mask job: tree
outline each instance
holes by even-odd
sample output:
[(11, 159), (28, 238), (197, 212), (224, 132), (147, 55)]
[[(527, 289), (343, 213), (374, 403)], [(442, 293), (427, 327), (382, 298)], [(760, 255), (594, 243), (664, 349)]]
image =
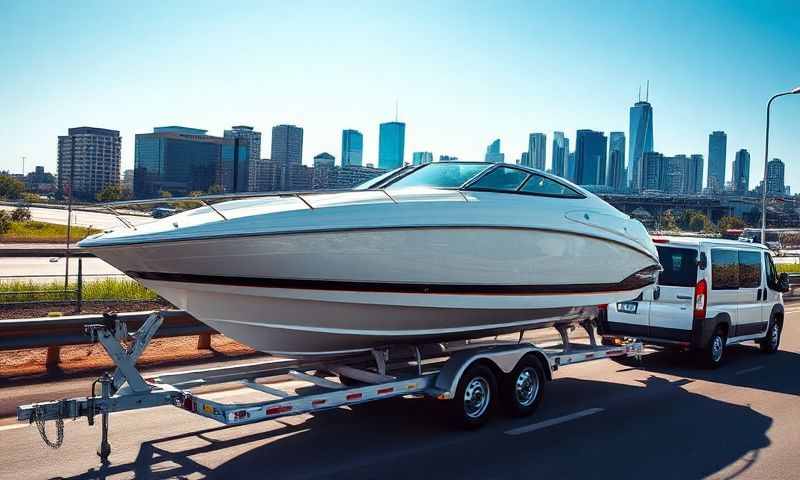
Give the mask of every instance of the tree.
[(0, 174), (0, 198), (11, 199), (18, 199), (24, 191), (24, 184), (20, 181), (6, 174)]
[(30, 192), (24, 192), (22, 195), (22, 199), (24, 202), (29, 204), (32, 203), (42, 202), (38, 195)]
[(109, 184), (100, 192), (96, 194), (96, 199), (101, 202), (110, 202), (119, 201), (123, 199), (122, 190), (118, 184)]
[(724, 216), (719, 220), (718, 225), (720, 231), (744, 229), (747, 225), (741, 218), (733, 216)]
[(171, 198), (172, 196), (171, 192), (165, 190), (161, 190), (159, 193), (160, 198)]
[(677, 231), (681, 230), (679, 226), (675, 220), (672, 210), (667, 210), (661, 214), (659, 224), (660, 222), (660, 230)]

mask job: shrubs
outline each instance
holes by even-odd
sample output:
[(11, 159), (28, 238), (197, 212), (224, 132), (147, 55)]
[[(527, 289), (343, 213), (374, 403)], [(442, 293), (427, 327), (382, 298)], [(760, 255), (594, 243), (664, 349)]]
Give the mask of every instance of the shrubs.
[(6, 233), (10, 230), (11, 226), (11, 217), (6, 210), (0, 210), (0, 234)]
[(17, 222), (25, 222), (31, 220), (31, 213), (29, 207), (16, 207), (12, 212), (10, 216), (11, 220)]

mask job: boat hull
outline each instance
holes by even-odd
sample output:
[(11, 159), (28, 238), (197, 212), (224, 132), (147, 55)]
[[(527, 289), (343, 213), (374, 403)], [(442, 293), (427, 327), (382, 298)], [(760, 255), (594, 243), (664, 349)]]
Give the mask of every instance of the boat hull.
[(414, 344), (480, 337), (580, 320), (594, 315), (597, 305), (633, 299), (653, 280), (652, 273), (635, 275), (658, 267), (652, 258), (626, 245), (589, 235), (530, 228), (424, 228), (373, 228), (235, 237), (90, 248), (95, 254), (140, 281), (166, 299), (226, 335), (263, 352), (291, 355), (319, 355), (368, 349), (391, 344)]

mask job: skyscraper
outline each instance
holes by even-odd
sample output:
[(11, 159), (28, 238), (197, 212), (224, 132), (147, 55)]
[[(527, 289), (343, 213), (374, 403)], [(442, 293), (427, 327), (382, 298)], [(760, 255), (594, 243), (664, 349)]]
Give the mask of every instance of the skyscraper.
[(726, 153), (727, 135), (721, 131), (714, 131), (709, 136), (709, 146), (708, 157), (709, 161), (707, 186), (713, 193), (720, 193), (724, 190), (726, 173)]
[(79, 127), (68, 129), (68, 135), (58, 137), (58, 191), (64, 194), (70, 194), (78, 197), (94, 200), (95, 195), (110, 185), (119, 185), (120, 177), (121, 147), (121, 139), (119, 131), (92, 127)]
[(783, 195), (785, 192), (785, 167), (783, 162), (780, 159), (774, 158), (767, 163), (767, 195)]
[(357, 130), (348, 129), (342, 131), (342, 143), (341, 166), (361, 166), (363, 161), (363, 135)]
[(609, 138), (608, 171), (606, 184), (615, 191), (621, 191), (627, 183), (625, 172), (625, 136), (624, 132), (610, 132)]
[(642, 166), (643, 153), (653, 151), (654, 147), (653, 134), (653, 110), (651, 104), (647, 101), (641, 101), (641, 99), (630, 108), (629, 119), (629, 158), (627, 170), (627, 180), (630, 188), (634, 191), (638, 191), (642, 189), (638, 182), (643, 177)]
[(704, 165), (704, 157), (700, 154), (694, 154), (690, 156), (689, 171), (690, 178), (688, 194), (698, 194), (702, 193), (703, 187)]
[(487, 148), (485, 155), (485, 161), (493, 163), (504, 163), (504, 155), (501, 151), (501, 143), (500, 139), (495, 139)]
[(392, 170), (403, 166), (404, 158), (405, 128), (405, 123), (395, 121), (380, 124), (379, 135), (379, 168), (386, 170)]
[(544, 171), (546, 162), (546, 135), (542, 133), (532, 133), (529, 136), (528, 153), (528, 157), (531, 167)]
[(575, 183), (575, 168), (576, 164), (575, 157), (575, 151), (569, 152), (567, 163), (567, 175), (565, 178)]
[(746, 194), (749, 190), (750, 153), (745, 149), (741, 149), (736, 153), (733, 165), (732, 179), (734, 190), (737, 194)]
[(607, 138), (603, 132), (588, 130), (578, 130), (576, 134), (575, 167), (575, 174), (576, 182), (580, 185), (605, 185), (606, 175), (607, 143)]
[[(241, 163), (241, 167), (246, 165), (247, 171), (247, 178), (245, 182), (244, 177), (244, 172), (240, 175), (243, 183), (240, 188), (237, 180), (237, 191), (255, 191), (256, 177), (257, 173), (256, 164), (261, 157), (261, 132), (255, 131), (253, 126), (238, 125), (229, 130), (224, 130), (224, 139), (234, 141), (237, 139), (244, 140), (248, 146), (249, 154), (247, 161)], [(239, 174), (238, 168), (236, 174)]]
[(519, 165), (528, 166), (530, 166), (529, 156), (527, 151), (521, 153), (520, 158), (518, 162)]
[(303, 128), (292, 125), (278, 125), (273, 127), (272, 131), (271, 160), (289, 164), (302, 164), (303, 138)]
[(418, 165), (427, 163), (431, 163), (433, 161), (433, 157), (432, 152), (420, 151), (417, 152), (413, 152), (412, 159), (412, 165)]
[(552, 156), (552, 174), (562, 177), (565, 177), (569, 153), (569, 139), (565, 137), (563, 132), (557, 131), (553, 133)]

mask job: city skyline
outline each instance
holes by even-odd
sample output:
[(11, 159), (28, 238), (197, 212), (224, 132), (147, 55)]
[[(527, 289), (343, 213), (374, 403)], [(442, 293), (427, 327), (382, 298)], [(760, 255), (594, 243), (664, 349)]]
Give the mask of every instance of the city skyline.
[[(654, 149), (667, 155), (706, 153), (708, 133), (718, 130), (728, 133), (726, 172), (732, 172), (733, 152), (746, 148), (751, 154), (751, 188), (763, 177), (764, 107), (769, 95), (800, 84), (791, 48), (800, 34), (800, 19), (791, 15), (772, 16), (755, 4), (687, 3), (669, 2), (673, 20), (653, 21), (663, 5), (622, 2), (612, 12), (600, 5), (542, 5), (520, 3), (459, 9), (420, 3), (404, 12), (390, 14), (387, 6), (369, 5), (355, 12), (318, 4), (295, 7), (287, 20), (257, 37), (249, 33), (268, 20), (269, 6), (223, 11), (238, 24), (234, 30), (219, 27), (220, 6), (200, 1), (190, 10), (177, 5), (122, 5), (110, 13), (89, 2), (75, 7), (36, 1), (8, 5), (2, 59), (8, 73), (0, 82), (0, 98), (7, 114), (0, 121), (0, 169), (19, 173), (23, 162), (56, 171), (55, 138), (71, 127), (85, 125), (120, 130), (122, 138), (122, 170), (133, 168), (133, 135), (150, 131), (156, 124), (197, 126), (218, 135), (233, 125), (251, 125), (269, 137), (269, 127), (287, 122), (305, 129), (303, 163), (310, 166), (317, 152), (340, 152), (341, 129), (354, 128), (364, 133), (364, 164), (378, 165), (378, 123), (394, 117), (395, 100), (399, 100), (400, 117), (409, 125), (404, 162), (411, 162), (410, 151), (428, 151), (479, 161), (489, 139), (500, 138), (507, 152), (527, 151), (528, 133), (562, 131), (574, 140), (576, 130), (625, 131), (630, 137), (628, 110), (637, 99), (639, 86), (650, 80), (649, 101), (656, 111)], [(794, 167), (800, 148), (791, 130), (800, 114), (800, 99), (786, 97), (773, 106), (770, 156), (786, 162), (787, 185), (800, 184), (800, 169)], [(510, 36), (534, 12), (546, 28)], [(411, 33), (398, 29), (396, 16), (425, 17)], [(491, 19), (492, 27), (477, 34), (468, 27), (474, 18)], [(607, 34), (599, 27), (612, 16), (624, 33)], [(569, 25), (585, 34), (560, 37), (554, 25)], [(310, 63), (327, 69), (325, 76), (307, 75)], [(80, 20), (90, 10), (101, 18), (90, 26)], [(532, 85), (526, 73), (533, 67), (540, 73)], [(454, 52), (444, 47), (455, 42), (469, 47)], [(572, 56), (583, 60), (567, 66), (561, 59)], [(160, 45), (157, 55), (142, 37)], [(53, 16), (63, 19), (57, 26), (48, 24)], [(444, 29), (436, 17), (450, 18)], [(231, 53), (231, 43), (246, 47)], [(278, 76), (270, 67), (281, 65)]]

